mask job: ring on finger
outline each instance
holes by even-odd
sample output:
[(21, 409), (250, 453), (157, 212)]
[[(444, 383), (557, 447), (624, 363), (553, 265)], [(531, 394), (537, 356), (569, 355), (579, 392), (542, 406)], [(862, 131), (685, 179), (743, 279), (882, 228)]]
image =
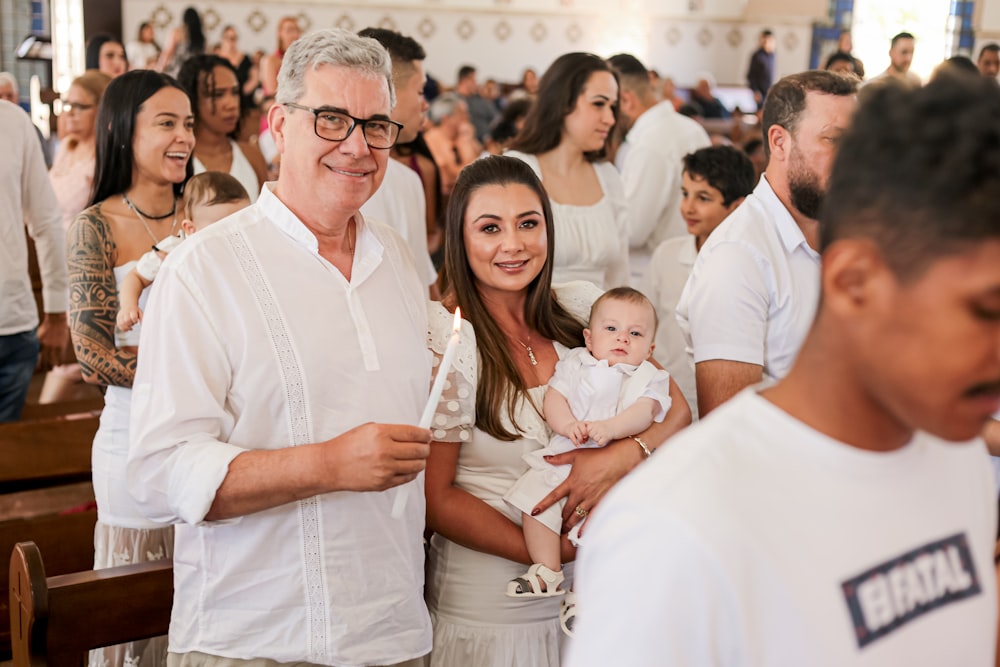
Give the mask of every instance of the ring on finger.
[(577, 505), (574, 510), (575, 514), (580, 517), (585, 517), (588, 515), (588, 511), (581, 506)]

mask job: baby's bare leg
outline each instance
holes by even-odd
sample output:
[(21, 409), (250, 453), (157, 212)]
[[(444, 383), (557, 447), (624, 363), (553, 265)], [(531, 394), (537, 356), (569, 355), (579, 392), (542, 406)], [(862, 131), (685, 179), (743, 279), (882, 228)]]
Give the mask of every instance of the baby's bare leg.
[(541, 522), (526, 513), (522, 513), (522, 526), (527, 548), (533, 562), (542, 564), (555, 572), (561, 571), (560, 549), (561, 549), (560, 535), (554, 532)]

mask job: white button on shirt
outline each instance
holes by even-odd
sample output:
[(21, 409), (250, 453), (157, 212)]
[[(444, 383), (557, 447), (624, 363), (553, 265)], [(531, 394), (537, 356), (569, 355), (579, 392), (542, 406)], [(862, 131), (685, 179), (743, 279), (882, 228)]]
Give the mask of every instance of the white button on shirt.
[(762, 365), (765, 379), (776, 380), (787, 374), (813, 321), (819, 297), (820, 255), (809, 245), (791, 215), (775, 194), (763, 175), (754, 191), (710, 236), (701, 250), (677, 307), (677, 320), (692, 350), (695, 363), (718, 359)]
[[(401, 663), (430, 651), (432, 630), (422, 596), (424, 503), (410, 502), (400, 520), (389, 516), (395, 492), (333, 492), (223, 522), (203, 521), (232, 460), (246, 450), (279, 448), (324, 441), (366, 422), (417, 424), (430, 386), (430, 354), (426, 347), (426, 296), (400, 237), (387, 227), (359, 219), (351, 281), (319, 255), (316, 238), (273, 194), (268, 183), (256, 204), (198, 233), (167, 258), (156, 281), (145, 315), (133, 399), (133, 440), (128, 469), (129, 489), (143, 512), (154, 520), (175, 523), (175, 598), (170, 630), (170, 651), (346, 666)], [(412, 497), (423, 496), (423, 476), (410, 483)]]

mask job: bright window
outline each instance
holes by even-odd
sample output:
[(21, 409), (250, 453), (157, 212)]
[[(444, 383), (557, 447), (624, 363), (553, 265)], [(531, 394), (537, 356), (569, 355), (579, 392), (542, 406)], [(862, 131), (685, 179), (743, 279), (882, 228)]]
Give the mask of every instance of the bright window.
[(916, 39), (914, 58), (911, 68), (925, 83), (936, 66), (943, 60), (952, 55), (953, 32), (949, 14), (951, 0), (855, 0), (852, 33), (855, 55), (863, 61), (867, 78), (872, 77), (884, 71), (889, 65), (889, 51), (891, 38), (900, 32), (910, 32)]

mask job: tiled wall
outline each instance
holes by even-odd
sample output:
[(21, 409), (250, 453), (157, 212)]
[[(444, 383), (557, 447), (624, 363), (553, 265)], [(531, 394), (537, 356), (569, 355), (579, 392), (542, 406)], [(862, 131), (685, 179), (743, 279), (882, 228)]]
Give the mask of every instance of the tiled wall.
[[(721, 19), (668, 18), (647, 14), (647, 3), (636, 0), (554, 0), (547, 5), (505, 0), (495, 0), (491, 9), (456, 7), (458, 0), (398, 1), (394, 5), (366, 2), (363, 6), (269, 2), (239, 2), (222, 0), (210, 3), (192, 3), (202, 14), (210, 44), (217, 41), (223, 25), (231, 22), (238, 28), (243, 50), (274, 50), (276, 23), (285, 14), (297, 15), (304, 29), (338, 26), (356, 31), (368, 26), (388, 27), (410, 35), (421, 42), (428, 54), (426, 69), (445, 84), (452, 85), (458, 66), (467, 63), (477, 65), (481, 78), (494, 77), (504, 81), (516, 81), (528, 65), (540, 71), (561, 54), (570, 51), (591, 51), (603, 56), (624, 51), (631, 52), (652, 67), (672, 76), (681, 85), (692, 85), (701, 71), (711, 71), (720, 84), (744, 84), (748, 60), (763, 24)], [(767, 24), (778, 34), (778, 72), (789, 73), (804, 69), (808, 63), (811, 30), (808, 18)], [(126, 0), (122, 6), (126, 41), (132, 39), (141, 20), (153, 20), (160, 41), (178, 21), (186, 4), (156, 0)], [(713, 15), (709, 10), (721, 4), (718, 0), (671, 0), (658, 6), (702, 7), (693, 15)]]

